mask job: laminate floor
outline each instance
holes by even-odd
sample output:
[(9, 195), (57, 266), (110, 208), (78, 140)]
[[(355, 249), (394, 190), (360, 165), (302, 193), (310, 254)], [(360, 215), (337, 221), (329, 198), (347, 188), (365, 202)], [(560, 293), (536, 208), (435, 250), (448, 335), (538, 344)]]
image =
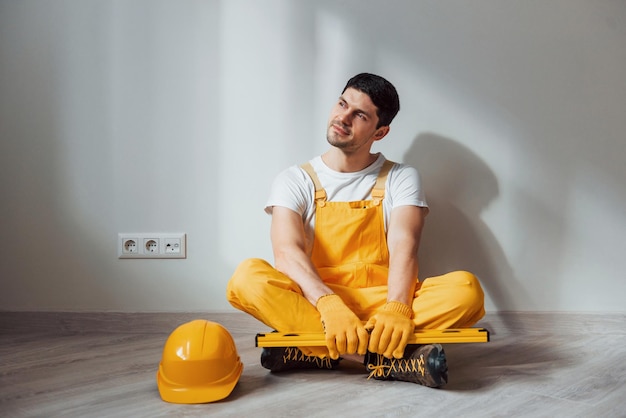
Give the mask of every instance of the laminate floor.
[[(241, 314), (37, 314), (0, 312), (0, 417), (202, 417), (207, 416), (240, 417), (531, 417), (626, 417), (626, 315), (533, 314), (523, 313), (489, 314), (477, 325), (491, 330), (491, 343), (445, 344), (450, 372), (448, 385), (441, 389), (430, 389), (411, 383), (368, 380), (363, 367), (344, 362), (336, 371), (306, 371), (271, 374), (259, 364), (260, 349), (254, 347), (254, 335), (268, 330), (256, 321)], [(195, 318), (203, 318), (219, 322), (231, 331), (244, 365), (244, 371), (232, 394), (223, 401), (197, 405), (180, 405), (163, 402), (159, 397), (155, 377), (164, 342), (175, 326)]]

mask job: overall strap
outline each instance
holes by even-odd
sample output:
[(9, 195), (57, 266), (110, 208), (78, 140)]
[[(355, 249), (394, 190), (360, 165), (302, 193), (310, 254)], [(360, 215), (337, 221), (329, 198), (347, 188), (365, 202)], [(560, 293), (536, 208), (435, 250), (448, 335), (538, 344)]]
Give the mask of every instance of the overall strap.
[(314, 184), (315, 190), (315, 201), (324, 207), (326, 200), (327, 196), (325, 190), (322, 186), (317, 175), (310, 162), (307, 162), (301, 165), (301, 167), (310, 177)]
[(385, 193), (385, 186), (387, 177), (390, 170), (395, 163), (387, 159), (383, 164), (381, 168), (376, 182), (372, 190), (371, 195), (375, 205), (377, 205), (383, 200)]

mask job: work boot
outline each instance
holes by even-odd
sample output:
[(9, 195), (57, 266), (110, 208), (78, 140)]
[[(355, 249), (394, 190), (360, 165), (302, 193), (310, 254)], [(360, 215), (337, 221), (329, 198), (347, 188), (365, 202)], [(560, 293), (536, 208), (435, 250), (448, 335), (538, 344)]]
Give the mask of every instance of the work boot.
[(403, 358), (399, 359), (394, 358), (389, 359), (380, 354), (372, 353), (368, 351), (365, 357), (365, 365), (370, 374), (368, 378), (373, 378), (379, 380), (397, 380), (417, 383), (429, 387), (440, 387), (446, 384), (448, 379), (447, 370), (448, 370), (444, 350), (440, 344), (429, 344), (427, 345), (407, 345)]
[(316, 356), (307, 356), (301, 350), (296, 347), (275, 347), (267, 348), (263, 348), (261, 356), (261, 365), (265, 368), (273, 372), (277, 372), (296, 369), (334, 369), (339, 365), (339, 360), (332, 360), (329, 356), (323, 359)]

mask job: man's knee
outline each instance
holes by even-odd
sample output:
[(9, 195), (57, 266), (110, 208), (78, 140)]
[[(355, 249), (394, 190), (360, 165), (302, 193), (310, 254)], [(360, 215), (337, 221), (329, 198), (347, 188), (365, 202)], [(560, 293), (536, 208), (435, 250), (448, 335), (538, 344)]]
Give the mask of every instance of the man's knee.
[(484, 294), (482, 288), (478, 279), (475, 275), (469, 272), (465, 271), (457, 271), (458, 278), (461, 282), (464, 296), (467, 301), (467, 303), (472, 305), (478, 303), (482, 305), (484, 300)]
[[(457, 304), (464, 306), (472, 306), (476, 304), (482, 304), (484, 298), (482, 289), (479, 281), (475, 275), (467, 271), (455, 271), (430, 279), (426, 279), (424, 285), (437, 287), (442, 286), (449, 295), (454, 299)], [(434, 280), (430, 283), (426, 284), (429, 280)]]
[(456, 301), (460, 310), (465, 312), (466, 317), (471, 318), (476, 321), (484, 315), (484, 292), (477, 277), (472, 273), (465, 271), (457, 271), (455, 274), (455, 279), (458, 280), (458, 285), (456, 295)]
[(247, 295), (257, 298), (264, 298), (268, 292), (272, 293), (272, 289), (278, 289), (290, 291), (301, 294), (300, 288), (288, 277), (276, 269), (265, 260), (257, 258), (252, 258), (242, 261), (233, 274), (227, 285), (227, 299), (232, 302), (233, 298)]
[(461, 323), (470, 322), (474, 322), (481, 318), (484, 314), (484, 296), (482, 288), (479, 281), (475, 275), (466, 271), (454, 271), (440, 276), (425, 279), (421, 287), (421, 292), (428, 293), (435, 292), (432, 301), (438, 308), (443, 309), (450, 318), (457, 318)]
[(233, 299), (242, 292), (249, 291), (256, 281), (255, 279), (258, 275), (260, 269), (271, 267), (265, 260), (254, 258), (249, 258), (240, 263), (231, 277), (227, 285), (227, 299), (232, 303)]

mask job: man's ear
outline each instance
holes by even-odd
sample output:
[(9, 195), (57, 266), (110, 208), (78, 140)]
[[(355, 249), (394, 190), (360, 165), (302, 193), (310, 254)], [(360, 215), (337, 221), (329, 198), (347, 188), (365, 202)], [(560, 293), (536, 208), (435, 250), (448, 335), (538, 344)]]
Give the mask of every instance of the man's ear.
[(377, 141), (385, 137), (388, 133), (390, 129), (390, 127), (388, 126), (383, 126), (379, 128), (378, 128), (374, 134), (374, 140)]

